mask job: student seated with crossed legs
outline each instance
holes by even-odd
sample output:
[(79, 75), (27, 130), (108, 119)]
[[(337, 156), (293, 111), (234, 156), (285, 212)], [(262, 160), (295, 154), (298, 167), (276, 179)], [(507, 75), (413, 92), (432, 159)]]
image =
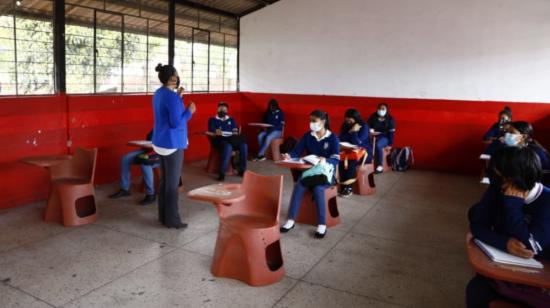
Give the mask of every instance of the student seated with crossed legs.
[(373, 113), (369, 118), (367, 122), (372, 132), (380, 133), (376, 136), (375, 151), (375, 157), (376, 173), (383, 173), (383, 161), (384, 149), (393, 145), (395, 130), (395, 122), (393, 118), (390, 114), (386, 103), (380, 103), (377, 108), (377, 112)]
[[(470, 231), (474, 237), (489, 245), (516, 256), (524, 258), (534, 257), (541, 259), (550, 260), (550, 189), (541, 184), (542, 172), (540, 160), (535, 152), (527, 147), (502, 147), (495, 152), (490, 161), (491, 175), (491, 183), (480, 202), (474, 205), (469, 211)], [(468, 284), (466, 291), (466, 300), (468, 308), (489, 307), (490, 302), (500, 299), (515, 301), (541, 308), (541, 303), (550, 303), (550, 294), (548, 290), (489, 279), (478, 274)]]
[[(130, 196), (131, 176), (131, 165), (139, 165), (142, 172), (146, 195), (139, 203), (141, 205), (147, 205), (156, 202), (156, 195), (154, 185), (154, 179), (153, 168), (158, 168), (160, 165), (160, 157), (157, 163), (149, 164), (139, 158), (143, 155), (147, 155), (147, 150), (143, 149), (139, 149), (130, 152), (124, 155), (121, 160), (120, 175), (120, 189), (115, 193), (110, 195), (109, 198), (114, 199)], [(151, 141), (153, 132), (152, 130), (146, 135), (146, 140)], [(147, 156), (159, 156), (155, 154), (150, 154)]]
[(239, 154), (238, 165), (238, 175), (242, 176), (246, 170), (247, 164), (248, 147), (244, 136), (240, 134), (236, 121), (232, 117), (228, 116), (228, 104), (224, 102), (218, 103), (217, 115), (209, 119), (208, 124), (208, 134), (212, 139), (212, 146), (219, 150), (221, 155), (220, 171), (218, 181), (224, 181), (226, 172), (229, 166), (233, 150), (237, 150)]
[(263, 122), (272, 126), (259, 133), (258, 137), (259, 149), (258, 156), (254, 159), (257, 161), (265, 161), (265, 154), (274, 139), (281, 138), (282, 134), (283, 127), (285, 122), (284, 113), (279, 106), (277, 101), (275, 99), (271, 99), (268, 104), (267, 110), (265, 112), (263, 118)]
[(339, 138), (341, 142), (346, 142), (359, 147), (355, 150), (342, 151), (340, 155), (339, 172), (341, 187), (340, 195), (344, 197), (352, 195), (352, 188), (357, 176), (356, 168), (365, 158), (365, 163), (372, 163), (372, 147), (369, 136), (369, 127), (363, 120), (359, 112), (355, 109), (348, 109), (345, 114), (345, 119), (341, 129)]
[[(298, 158), (305, 152), (309, 155), (314, 155), (318, 156), (320, 160), (318, 164), (330, 164), (331, 169), (336, 171), (339, 161), (339, 153), (340, 149), (338, 137), (330, 131), (329, 119), (327, 113), (320, 110), (316, 110), (310, 113), (310, 132), (305, 133), (293, 150), (288, 153), (283, 154), (283, 159)], [(312, 192), (317, 211), (317, 220), (318, 226), (315, 235), (316, 238), (323, 238), (326, 234), (325, 189), (329, 187), (335, 183), (334, 172), (330, 178), (323, 181), (316, 181), (306, 180), (301, 177), (296, 181), (290, 202), (287, 222), (280, 229), (281, 233), (285, 233), (294, 228), (295, 223), (300, 207), (304, 195), (308, 189)]]

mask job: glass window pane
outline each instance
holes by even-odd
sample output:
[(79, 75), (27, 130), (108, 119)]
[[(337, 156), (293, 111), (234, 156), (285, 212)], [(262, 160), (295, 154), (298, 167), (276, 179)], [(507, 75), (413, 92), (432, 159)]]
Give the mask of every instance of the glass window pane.
[(224, 91), (224, 35), (219, 33), (211, 33), (210, 38), (210, 52), (209, 79), (210, 81), (209, 86), (209, 90), (214, 92), (218, 91)]
[[(13, 15), (2, 15), (0, 18), (0, 89), (0, 95), (16, 95), (16, 82), (15, 59), (14, 26), (14, 19)], [(3, 10), (5, 13), (7, 10)]]
[(96, 12), (96, 22), (97, 26), (96, 31), (96, 93), (110, 93), (122, 91), (122, 16), (100, 12)]
[(66, 91), (71, 94), (78, 93), (94, 93), (94, 54), (93, 49), (94, 43), (93, 34), (94, 36), (93, 25), (94, 11), (91, 9), (78, 8), (67, 5), (66, 10), (67, 14), (71, 13), (72, 15), (68, 15), (66, 19), (75, 21), (80, 20), (78, 24), (68, 22), (65, 27), (66, 75)]
[(155, 92), (160, 86), (160, 82), (158, 79), (158, 74), (155, 70), (156, 66), (160, 63), (164, 65), (168, 63), (168, 24), (150, 21), (149, 28), (150, 37), (149, 35), (148, 66), (148, 92)]
[(225, 38), (225, 48), (224, 71), (224, 91), (237, 91), (237, 82), (238, 64), (237, 66), (238, 58), (238, 47), (237, 49), (238, 42), (236, 36), (226, 35)]
[(175, 55), (174, 63), (180, 77), (181, 85), (187, 92), (192, 90), (191, 84), (192, 72), (192, 28), (177, 25), (176, 28)]
[(208, 62), (209, 54), (209, 32), (206, 31), (194, 30), (193, 55), (193, 91), (208, 91), (208, 74), (209, 66)]
[[(147, 57), (147, 20), (142, 18), (130, 17), (125, 16), (124, 21), (125, 25), (124, 46), (124, 92), (147, 92), (147, 72), (148, 68)], [(144, 25), (145, 29), (143, 30), (137, 25)], [(134, 25), (134, 27), (127, 27), (130, 25)]]

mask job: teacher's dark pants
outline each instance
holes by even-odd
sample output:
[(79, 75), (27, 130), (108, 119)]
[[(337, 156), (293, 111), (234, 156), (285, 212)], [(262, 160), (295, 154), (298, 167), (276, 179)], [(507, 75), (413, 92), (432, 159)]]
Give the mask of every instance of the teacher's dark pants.
[(174, 227), (181, 223), (179, 212), (178, 201), (179, 197), (178, 190), (183, 161), (183, 149), (179, 149), (168, 156), (161, 156), (161, 176), (159, 188), (158, 205), (159, 217), (159, 221), (168, 227)]

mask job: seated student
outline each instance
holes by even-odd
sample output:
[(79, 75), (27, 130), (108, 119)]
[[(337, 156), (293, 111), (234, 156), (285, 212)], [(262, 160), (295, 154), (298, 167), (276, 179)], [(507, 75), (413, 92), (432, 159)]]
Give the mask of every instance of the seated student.
[(318, 156), (320, 160), (318, 164), (321, 169), (332, 170), (332, 175), (330, 178), (313, 176), (305, 178), (302, 177), (296, 181), (291, 198), (287, 222), (280, 229), (281, 233), (286, 233), (294, 227), (296, 218), (303, 198), (306, 190), (312, 191), (313, 196), (317, 210), (317, 218), (318, 226), (315, 235), (316, 238), (322, 238), (326, 235), (325, 197), (324, 190), (335, 182), (334, 171), (337, 167), (339, 160), (339, 142), (338, 137), (331, 132), (329, 122), (328, 114), (320, 110), (316, 110), (310, 113), (310, 132), (305, 133), (293, 150), (288, 153), (283, 154), (283, 158), (287, 159), (300, 157), (304, 152), (310, 155), (314, 155)]
[(512, 111), (507, 105), (503, 110), (499, 112), (499, 121), (493, 124), (489, 130), (485, 134), (482, 141), (489, 143), (489, 144), (483, 154), (490, 154), (497, 148), (502, 144), (502, 139), (508, 127), (508, 125), (512, 120)]
[[(493, 170), (491, 184), (480, 201), (469, 210), (470, 231), (476, 239), (513, 255), (525, 258), (535, 257), (541, 259), (550, 260), (550, 189), (544, 186), (540, 182), (542, 175), (540, 160), (534, 151), (527, 147), (503, 147), (495, 151), (490, 162), (490, 168)], [(487, 307), (491, 301), (498, 299), (511, 299), (535, 306), (541, 302), (550, 303), (550, 294), (547, 289), (544, 294), (541, 289), (493, 280), (477, 274), (469, 283), (466, 290), (467, 307)]]
[(367, 122), (372, 132), (380, 133), (376, 136), (375, 151), (375, 156), (374, 156), (376, 168), (376, 173), (383, 173), (383, 152), (384, 148), (389, 147), (393, 145), (395, 130), (395, 122), (393, 118), (389, 113), (387, 104), (382, 103), (378, 105), (377, 112), (372, 114), (369, 118)]
[[(156, 197), (154, 183), (153, 168), (159, 167), (160, 159), (158, 163), (149, 164), (139, 158), (142, 155), (147, 154), (148, 151), (144, 149), (138, 149), (124, 155), (121, 160), (120, 181), (120, 190), (109, 196), (112, 199), (117, 199), (123, 197), (130, 196), (131, 172), (131, 164), (139, 164), (141, 168), (146, 194), (143, 200), (139, 202), (142, 205), (147, 205), (156, 201)], [(153, 132), (152, 130), (146, 135), (146, 140), (151, 141)]]
[(212, 145), (220, 151), (221, 156), (220, 173), (217, 181), (224, 181), (226, 172), (230, 162), (233, 150), (238, 151), (239, 153), (238, 166), (238, 172), (239, 176), (242, 176), (246, 170), (248, 148), (245, 137), (240, 134), (236, 121), (231, 117), (227, 115), (228, 111), (228, 105), (224, 102), (220, 102), (218, 105), (217, 116), (210, 118), (208, 122), (208, 135), (212, 137)]
[(505, 145), (510, 146), (525, 146), (531, 148), (538, 155), (541, 162), (541, 166), (543, 170), (550, 170), (550, 164), (548, 151), (533, 138), (534, 131), (532, 126), (530, 123), (523, 121), (517, 121), (509, 123), (508, 127), (503, 139)]
[(281, 137), (284, 124), (284, 113), (279, 106), (277, 101), (275, 99), (271, 99), (268, 104), (267, 110), (265, 112), (263, 118), (263, 122), (267, 124), (271, 124), (272, 126), (261, 132), (260, 132), (258, 136), (259, 150), (257, 157), (254, 159), (257, 161), (265, 161), (265, 153), (268, 148), (273, 140)]
[(355, 109), (348, 109), (345, 114), (345, 119), (339, 135), (340, 142), (346, 142), (360, 147), (358, 151), (342, 151), (340, 157), (339, 172), (341, 187), (340, 195), (346, 197), (352, 195), (352, 185), (357, 176), (356, 171), (356, 167), (366, 154), (365, 163), (372, 163), (372, 148), (369, 136), (369, 127), (363, 120), (359, 112)]

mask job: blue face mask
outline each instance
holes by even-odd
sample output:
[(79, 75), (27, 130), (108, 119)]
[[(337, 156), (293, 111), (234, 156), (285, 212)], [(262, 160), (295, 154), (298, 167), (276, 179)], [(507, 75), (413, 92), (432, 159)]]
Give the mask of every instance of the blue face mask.
[(504, 141), (505, 145), (510, 146), (518, 146), (519, 144), (519, 140), (518, 140), (520, 135), (518, 135), (510, 133), (506, 133), (504, 137)]

